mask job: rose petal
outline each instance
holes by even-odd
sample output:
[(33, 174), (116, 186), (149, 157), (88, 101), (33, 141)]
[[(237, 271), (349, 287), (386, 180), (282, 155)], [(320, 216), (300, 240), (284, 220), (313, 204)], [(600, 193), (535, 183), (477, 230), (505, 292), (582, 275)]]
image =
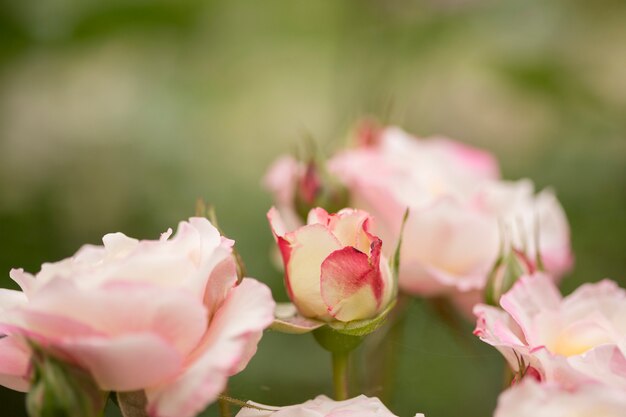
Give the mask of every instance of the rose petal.
[(289, 242), (291, 248), (286, 269), (286, 277), (292, 296), (292, 300), (302, 314), (308, 317), (328, 318), (327, 307), (322, 298), (320, 285), (321, 269), (321, 264), (332, 252), (341, 248), (340, 242), (330, 233), (326, 227), (318, 224), (303, 226), (285, 237)]
[(197, 358), (190, 363), (186, 371), (171, 383), (146, 390), (149, 415), (161, 417), (193, 417), (215, 399), (225, 386), (228, 376), (242, 369), (249, 359), (263, 330), (273, 321), (274, 304), (269, 289), (264, 285), (254, 280), (246, 278), (228, 294), (227, 298), (214, 317), (202, 346), (196, 354)]
[(379, 239), (372, 247), (376, 253), (370, 261), (367, 255), (352, 247), (347, 247), (333, 252), (323, 262), (321, 268), (321, 295), (331, 314), (335, 319), (346, 322), (358, 319), (364, 319), (373, 317), (381, 307), (384, 289), (379, 265), (381, 243)]
[(0, 385), (17, 391), (26, 392), (30, 386), (28, 374), (29, 370), (30, 354), (23, 344), (15, 337), (2, 337), (0, 340)]
[(501, 307), (509, 313), (523, 330), (526, 340), (531, 347), (540, 346), (541, 342), (537, 334), (532, 331), (534, 325), (534, 317), (542, 310), (558, 309), (562, 298), (558, 290), (552, 280), (546, 275), (542, 273), (535, 274), (521, 277), (515, 284), (512, 289), (501, 297), (500, 301)]
[(78, 364), (89, 371), (101, 389), (119, 391), (134, 391), (150, 386), (173, 376), (179, 371), (182, 364), (182, 358), (175, 348), (159, 337), (153, 334), (135, 333), (112, 338), (84, 338), (62, 341), (56, 345), (72, 357)]

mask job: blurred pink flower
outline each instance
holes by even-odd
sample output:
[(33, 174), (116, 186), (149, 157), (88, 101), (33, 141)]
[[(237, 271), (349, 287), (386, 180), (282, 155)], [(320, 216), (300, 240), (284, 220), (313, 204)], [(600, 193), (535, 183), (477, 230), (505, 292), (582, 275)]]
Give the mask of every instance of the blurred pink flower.
[(515, 371), (523, 371), (525, 366), (530, 366), (538, 371), (542, 380), (555, 381), (566, 387), (573, 387), (590, 382), (599, 382), (626, 390), (626, 291), (618, 287), (615, 282), (608, 280), (583, 285), (568, 296), (562, 297), (552, 279), (543, 273), (523, 277), (499, 300), (503, 309), (479, 304), (473, 309), (478, 321), (474, 332), (483, 341), (496, 347), (504, 356)]
[[(251, 408), (242, 408), (236, 417), (397, 417), (390, 412), (378, 398), (369, 398), (363, 395), (344, 401), (334, 401), (323, 395), (298, 405), (282, 407), (272, 407), (259, 404), (251, 403), (250, 404), (259, 408), (263, 408), (263, 410)], [(423, 414), (416, 414), (416, 417), (423, 417)]]
[(237, 285), (236, 265), (231, 253), (234, 242), (225, 238), (205, 218), (192, 218), (187, 222), (180, 222), (176, 235), (171, 238), (171, 229), (157, 241), (139, 241), (118, 233), (104, 235), (104, 246), (84, 245), (73, 257), (54, 263), (45, 263), (36, 276), (17, 270), (11, 270), (11, 277), (22, 287), (22, 292), (3, 290), (0, 296), (0, 332), (9, 336), (0, 340), (0, 357), (13, 359), (0, 361), (0, 383), (13, 388), (26, 389), (24, 382), (28, 352), (24, 340), (33, 341), (60, 358), (87, 369), (102, 390), (127, 391), (146, 390), (149, 416), (190, 417), (203, 410), (223, 389), (229, 376), (242, 370), (255, 352), (263, 331), (273, 320), (274, 302), (268, 287), (248, 277)]
[(267, 214), (281, 254), (285, 268), (285, 281), (289, 297), (303, 316), (327, 321), (336, 320), (344, 322), (372, 318), (385, 309), (391, 300), (394, 292), (392, 275), (386, 258), (381, 254), (382, 240), (370, 233), (372, 219), (367, 212), (351, 209), (344, 209), (335, 214), (329, 214), (321, 208), (315, 208), (309, 212), (307, 225), (291, 230), (286, 226), (277, 209), (273, 207)]
[(295, 204), (298, 184), (305, 175), (306, 168), (306, 164), (289, 155), (284, 155), (274, 161), (263, 178), (263, 187), (272, 194), (275, 205), (287, 227), (291, 230), (303, 225), (296, 210)]
[(565, 390), (557, 384), (549, 383), (540, 383), (533, 379), (524, 379), (521, 383), (505, 391), (500, 395), (494, 417), (560, 417), (583, 416), (610, 417), (623, 417), (626, 410), (626, 396), (623, 391), (612, 387), (595, 384), (584, 385), (574, 390)]
[[(497, 258), (501, 240), (506, 239), (535, 258), (538, 243), (548, 271), (557, 276), (568, 270), (572, 261), (567, 220), (556, 198), (547, 190), (535, 196), (531, 181), (505, 182), (500, 180), (497, 161), (490, 153), (444, 138), (418, 139), (395, 127), (388, 127), (379, 133), (375, 142), (369, 146), (343, 151), (329, 161), (328, 168), (350, 189), (353, 206), (369, 211), (377, 220), (377, 228), (373, 231), (385, 241), (395, 242), (399, 236), (403, 214), (408, 206), (410, 212), (404, 231), (399, 280), (401, 288), (410, 293), (425, 295), (447, 294), (464, 299), (458, 303), (479, 301), (489, 271)], [(392, 248), (386, 246), (387, 256)]]

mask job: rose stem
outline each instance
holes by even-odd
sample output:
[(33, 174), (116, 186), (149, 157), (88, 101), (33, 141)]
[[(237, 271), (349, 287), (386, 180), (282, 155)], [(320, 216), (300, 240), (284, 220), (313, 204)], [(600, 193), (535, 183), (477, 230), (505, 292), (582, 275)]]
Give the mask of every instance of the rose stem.
[(228, 387), (226, 387), (220, 396), (218, 401), (219, 407), (220, 417), (231, 417), (230, 402), (224, 397), (228, 397)]
[(349, 353), (345, 352), (333, 352), (332, 355), (333, 379), (335, 398), (338, 402), (339, 401), (348, 399), (348, 365)]

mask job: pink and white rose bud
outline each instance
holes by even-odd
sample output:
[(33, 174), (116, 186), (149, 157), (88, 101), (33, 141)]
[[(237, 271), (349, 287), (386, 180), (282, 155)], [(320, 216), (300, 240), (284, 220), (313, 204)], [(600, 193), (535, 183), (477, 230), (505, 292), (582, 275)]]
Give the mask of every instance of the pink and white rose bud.
[[(321, 395), (312, 400), (307, 401), (301, 404), (283, 407), (274, 407), (252, 403), (250, 405), (258, 408), (242, 408), (236, 417), (294, 417), (298, 416), (307, 417), (397, 417), (390, 411), (385, 406), (379, 399), (374, 397), (370, 398), (363, 395), (343, 401), (334, 401), (325, 396)], [(415, 417), (424, 417), (424, 414), (416, 414)]]
[(583, 416), (606, 417), (623, 417), (626, 411), (626, 396), (623, 391), (613, 387), (596, 384), (584, 385), (574, 390), (567, 390), (554, 383), (540, 383), (532, 379), (526, 379), (519, 384), (507, 390), (500, 395), (494, 417), (564, 417)]
[(175, 235), (170, 230), (154, 241), (139, 241), (119, 233), (104, 235), (103, 246), (84, 245), (73, 257), (54, 263), (43, 264), (40, 272), (33, 276), (20, 269), (11, 271), (11, 276), (21, 287), (22, 291), (0, 290), (0, 334), (9, 335), (0, 340), (0, 383), (15, 389), (27, 389), (30, 351), (26, 341), (32, 341), (59, 358), (87, 370), (103, 391), (126, 391), (145, 390), (149, 416), (170, 417), (191, 417), (203, 410), (224, 388), (228, 377), (242, 370), (255, 352), (263, 330), (272, 323), (275, 304), (267, 287), (251, 278), (245, 278), (238, 285), (235, 262), (232, 255), (233, 241), (226, 239), (205, 218), (192, 218), (187, 222), (181, 222)]
[(344, 209), (335, 214), (329, 214), (321, 208), (315, 208), (309, 212), (307, 225), (289, 231), (276, 208), (272, 208), (267, 214), (281, 254), (285, 268), (285, 281), (289, 297), (303, 316), (328, 322), (336, 320), (343, 322), (373, 318), (384, 310), (393, 299), (395, 289), (392, 274), (387, 260), (382, 254), (382, 240), (371, 233), (372, 219), (367, 212), (351, 209)]
[(562, 297), (552, 279), (545, 274), (538, 273), (522, 277), (500, 300), (501, 309), (479, 304), (473, 309), (478, 321), (474, 333), (485, 342), (494, 346), (501, 352), (515, 371), (524, 371), (523, 367), (530, 366), (539, 372), (543, 381), (555, 381), (566, 387), (574, 387), (591, 382), (597, 382), (626, 390), (626, 291), (610, 280), (583, 285), (568, 296)]
[[(552, 194), (545, 191), (534, 197), (531, 182), (508, 183), (500, 181), (498, 164), (494, 157), (487, 152), (444, 138), (417, 139), (397, 128), (389, 127), (379, 133), (375, 144), (338, 153), (329, 163), (329, 171), (337, 176), (350, 191), (353, 205), (369, 212), (377, 218), (377, 228), (373, 231), (385, 241), (396, 241), (400, 233), (403, 215), (407, 207), (411, 210), (404, 229), (399, 281), (400, 287), (410, 293), (424, 295), (448, 295), (462, 298), (459, 303), (473, 304), (480, 299), (488, 274), (497, 258), (502, 241), (501, 224), (511, 229), (510, 243), (536, 258), (537, 242), (546, 267), (553, 275), (560, 275), (570, 267), (572, 262), (567, 221), (562, 209)], [(386, 246), (387, 256), (392, 248)]]

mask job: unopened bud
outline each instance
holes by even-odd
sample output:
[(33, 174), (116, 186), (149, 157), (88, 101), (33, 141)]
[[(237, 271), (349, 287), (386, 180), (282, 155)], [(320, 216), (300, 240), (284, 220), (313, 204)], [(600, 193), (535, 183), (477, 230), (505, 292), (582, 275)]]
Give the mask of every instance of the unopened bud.
[(499, 301), (501, 296), (510, 290), (517, 280), (524, 275), (531, 274), (536, 270), (524, 252), (516, 249), (510, 249), (508, 252), (500, 256), (489, 274), (487, 284), (485, 288), (485, 303), (495, 306), (499, 306)]

